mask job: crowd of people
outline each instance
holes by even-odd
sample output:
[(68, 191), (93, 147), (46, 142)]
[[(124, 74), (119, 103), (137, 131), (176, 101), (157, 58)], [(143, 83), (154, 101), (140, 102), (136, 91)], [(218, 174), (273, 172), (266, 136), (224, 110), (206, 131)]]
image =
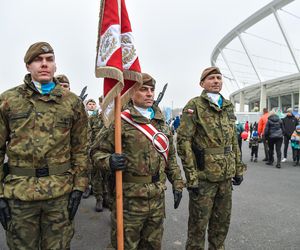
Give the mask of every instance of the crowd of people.
[[(125, 250), (149, 249), (162, 249), (163, 224), (165, 217), (165, 194), (167, 178), (172, 185), (174, 210), (180, 205), (184, 187), (188, 190), (189, 204), (188, 237), (186, 244), (186, 250), (205, 249), (206, 231), (209, 249), (223, 249), (230, 223), (232, 202), (232, 185), (241, 185), (246, 167), (241, 160), (235, 129), (234, 105), (220, 94), (223, 82), (222, 75), (218, 67), (210, 67), (203, 70), (199, 83), (203, 90), (201, 95), (190, 100), (183, 109), (182, 116), (174, 118), (173, 127), (177, 134), (176, 148), (172, 133), (159, 107), (154, 102), (156, 80), (150, 75), (142, 72), (142, 86), (135, 89), (130, 101), (123, 109), (121, 115), (122, 153), (115, 153), (115, 127), (113, 122), (109, 127), (103, 126), (101, 111), (93, 98), (85, 101), (72, 92), (70, 81), (66, 75), (55, 75), (56, 65), (54, 50), (48, 42), (38, 42), (31, 45), (25, 54), (24, 61), (27, 71), (23, 83), (2, 93), (0, 99), (0, 221), (6, 233), (6, 242), (10, 249), (42, 250), (51, 249), (70, 249), (70, 243), (74, 234), (74, 220), (82, 198), (88, 198), (92, 193), (95, 197), (95, 212), (101, 212), (106, 207), (111, 210), (111, 248), (116, 250), (118, 246), (116, 233), (117, 229), (115, 175), (116, 171), (122, 171), (123, 185), (123, 200), (124, 246)], [(177, 152), (181, 159), (186, 181), (182, 176), (176, 157)]]
[[(292, 108), (288, 108), (286, 115), (282, 120), (274, 111), (267, 112), (269, 111), (264, 107), (263, 113), (258, 122), (250, 123), (247, 120), (243, 126), (240, 122), (236, 124), (237, 135), (240, 148), (241, 150), (242, 141), (244, 140), (249, 142), (249, 147), (251, 150), (251, 156), (250, 161), (257, 162), (258, 158), (258, 153), (259, 143), (262, 142), (264, 149), (264, 156), (263, 161), (266, 161), (266, 165), (273, 165), (276, 159), (276, 168), (281, 168), (282, 164), (287, 161), (288, 152), (289, 146), (292, 150), (292, 160), (294, 166), (299, 166), (300, 135), (300, 125), (299, 116), (294, 116)], [(282, 144), (283, 148), (283, 158), (282, 155)], [(275, 157), (274, 148), (276, 153), (276, 158)]]

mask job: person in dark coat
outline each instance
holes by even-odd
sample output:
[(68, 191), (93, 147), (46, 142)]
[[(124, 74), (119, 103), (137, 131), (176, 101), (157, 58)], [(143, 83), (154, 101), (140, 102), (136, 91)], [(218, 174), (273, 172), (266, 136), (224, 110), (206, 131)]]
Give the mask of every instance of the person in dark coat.
[(281, 163), (280, 165), (281, 159), (281, 148), (283, 140), (283, 123), (282, 121), (277, 114), (276, 115), (274, 111), (272, 111), (269, 116), (268, 119), (264, 132), (265, 137), (267, 138), (269, 149), (269, 156), (268, 160), (267, 165), (273, 165), (274, 159), (274, 145), (276, 149), (277, 161), (276, 167), (281, 169)]
[[(287, 154), (290, 138), (291, 140), (291, 136), (295, 130), (297, 125), (298, 125), (298, 121), (296, 117), (293, 115), (292, 110), (293, 112), (292, 108), (288, 108), (286, 117), (282, 119), (283, 125), (284, 144), (284, 157), (281, 162), (285, 162), (287, 159)], [(294, 157), (293, 158), (294, 160)]]

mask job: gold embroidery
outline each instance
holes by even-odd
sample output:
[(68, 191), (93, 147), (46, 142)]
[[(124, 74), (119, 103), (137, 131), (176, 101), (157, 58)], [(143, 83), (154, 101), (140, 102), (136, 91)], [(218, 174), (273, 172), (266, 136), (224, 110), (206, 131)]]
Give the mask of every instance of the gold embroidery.
[(112, 54), (115, 49), (116, 49), (117, 45), (117, 41), (115, 37), (113, 35), (111, 30), (108, 30), (105, 34), (101, 40), (100, 45), (99, 51), (99, 55), (101, 59), (101, 62), (105, 62)]

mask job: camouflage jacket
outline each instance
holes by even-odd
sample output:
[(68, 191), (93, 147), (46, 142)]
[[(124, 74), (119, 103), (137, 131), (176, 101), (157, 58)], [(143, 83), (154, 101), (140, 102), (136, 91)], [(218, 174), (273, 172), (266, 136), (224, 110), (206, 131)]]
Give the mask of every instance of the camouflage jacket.
[[(237, 175), (242, 175), (244, 170), (244, 165), (240, 159), (240, 152), (237, 143), (234, 109), (231, 102), (223, 98), (223, 103), (222, 108), (220, 108), (209, 100), (205, 90), (204, 90), (201, 95), (190, 100), (184, 108), (180, 126), (178, 130), (177, 141), (177, 147), (178, 153), (182, 161), (187, 181), (188, 187), (196, 187), (199, 180), (208, 180), (212, 182), (216, 182), (225, 180)], [(203, 170), (198, 170), (196, 163), (195, 156), (192, 150), (192, 144), (194, 144), (196, 148), (202, 149), (211, 148), (218, 148), (228, 146), (232, 146), (232, 151), (228, 154), (214, 154), (204, 153), (204, 159), (205, 165)]]
[(8, 157), (8, 162), (10, 166), (21, 168), (28, 168), (57, 167), (69, 164), (71, 168), (66, 172), (62, 174), (57, 174), (39, 178), (27, 176), (20, 176), (9, 174), (4, 178), (3, 167), (0, 168), (0, 197), (5, 197), (11, 199), (18, 199), (27, 201), (51, 199), (68, 193), (75, 189), (84, 191), (87, 184), (87, 177), (86, 173), (87, 161), (87, 116), (81, 100), (74, 93), (64, 90), (58, 83), (49, 95), (41, 95), (35, 88), (31, 80), (30, 74), (25, 76), (24, 84), (20, 85), (5, 92), (0, 95), (0, 163), (3, 164), (5, 153)]
[(89, 144), (92, 145), (95, 140), (96, 137), (99, 132), (103, 126), (104, 124), (102, 118), (102, 113), (95, 115), (93, 115), (89, 116), (89, 123), (88, 132)]
[[(127, 183), (123, 182), (123, 191), (125, 197), (146, 197), (144, 198), (160, 197), (166, 188), (166, 176), (173, 185), (173, 189), (182, 190), (183, 186), (183, 182), (180, 169), (177, 164), (175, 150), (172, 135), (169, 129), (166, 125), (162, 113), (158, 108), (154, 107), (155, 117), (150, 120), (141, 115), (133, 106), (132, 104), (129, 104), (127, 108), (129, 109), (132, 117), (135, 122), (143, 124), (151, 123), (158, 130), (162, 132), (168, 137), (170, 144), (168, 162), (167, 165), (162, 155), (156, 151), (151, 142), (144, 134), (128, 123), (122, 120), (122, 149), (126, 159), (126, 170), (122, 173), (124, 174), (128, 173), (135, 176), (155, 176), (158, 172), (160, 176), (159, 182), (149, 184), (137, 183)], [(91, 152), (94, 162), (99, 166), (109, 171), (109, 158), (112, 153), (114, 153), (114, 129), (112, 126), (109, 128), (103, 128), (97, 136)]]

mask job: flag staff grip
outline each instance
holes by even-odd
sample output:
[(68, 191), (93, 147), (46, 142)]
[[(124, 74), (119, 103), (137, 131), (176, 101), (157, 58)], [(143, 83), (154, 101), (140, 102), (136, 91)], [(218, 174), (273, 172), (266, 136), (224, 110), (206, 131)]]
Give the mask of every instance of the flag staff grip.
[[(116, 182), (116, 208), (117, 230), (117, 249), (120, 250), (124, 250), (124, 240), (123, 219), (123, 203), (122, 182), (122, 171), (117, 171), (115, 172)], [(115, 102), (114, 108), (115, 122), (115, 153), (122, 153), (121, 132), (121, 97), (119, 93), (115, 98), (114, 102)]]

